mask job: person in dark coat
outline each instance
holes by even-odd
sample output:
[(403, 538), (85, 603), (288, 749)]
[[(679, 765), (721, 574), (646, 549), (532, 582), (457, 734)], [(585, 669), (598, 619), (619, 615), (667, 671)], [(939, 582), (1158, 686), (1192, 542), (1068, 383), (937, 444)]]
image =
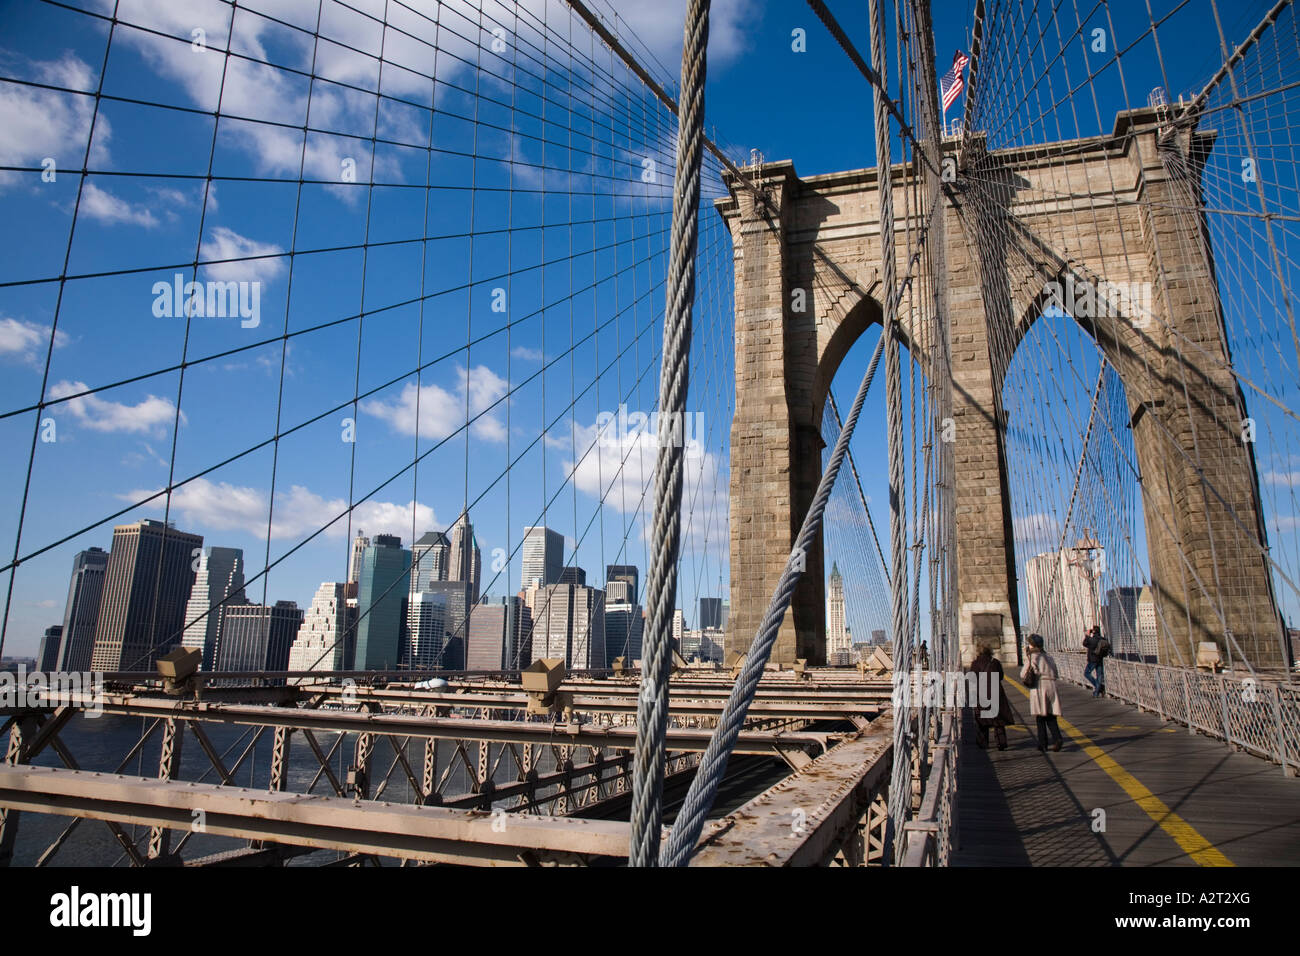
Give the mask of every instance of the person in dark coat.
[(1103, 638), (1100, 626), (1093, 626), (1088, 632), (1083, 642), (1083, 646), (1087, 653), (1087, 665), (1084, 672), (1084, 677), (1092, 686), (1092, 697), (1096, 698), (1103, 695), (1105, 682), (1104, 669), (1104, 658), (1109, 646), (1103, 643)]
[(1010, 701), (1003, 688), (1003, 669), (1000, 661), (994, 657), (990, 646), (982, 643), (977, 649), (977, 654), (970, 666), (970, 671), (978, 675), (989, 674), (989, 678), (979, 677), (991, 690), (998, 709), (995, 715), (986, 717), (982, 710), (976, 710), (976, 742), (980, 748), (987, 749), (989, 741), (989, 728), (993, 729), (999, 750), (1005, 750), (1007, 746), (1006, 726), (1015, 722), (1015, 716)]

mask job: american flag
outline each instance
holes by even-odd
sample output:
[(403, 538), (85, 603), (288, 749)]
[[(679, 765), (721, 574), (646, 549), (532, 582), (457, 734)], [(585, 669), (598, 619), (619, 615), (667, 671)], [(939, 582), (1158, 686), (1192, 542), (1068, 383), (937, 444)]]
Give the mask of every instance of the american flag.
[(940, 78), (940, 88), (942, 99), (943, 111), (945, 114), (964, 89), (963, 71), (969, 62), (969, 58), (959, 50), (955, 52), (951, 69)]

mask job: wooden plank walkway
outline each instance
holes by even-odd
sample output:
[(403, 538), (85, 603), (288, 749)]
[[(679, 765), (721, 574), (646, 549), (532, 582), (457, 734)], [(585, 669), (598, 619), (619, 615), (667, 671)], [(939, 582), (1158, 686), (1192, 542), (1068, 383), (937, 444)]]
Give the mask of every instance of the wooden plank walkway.
[[(1114, 699), (1092, 699), (1086, 690), (1061, 680), (1063, 750), (1058, 753), (1039, 753), (1026, 693), (1010, 679), (1005, 684), (1024, 723), (1008, 729), (1008, 750), (982, 750), (976, 746), (973, 721), (966, 716), (958, 781), (958, 844), (951, 859), (954, 866), (1095, 866), (1300, 865), (1300, 779), (1284, 776), (1279, 766), (1244, 753)], [(1097, 810), (1104, 811), (1104, 830), (1094, 830)]]

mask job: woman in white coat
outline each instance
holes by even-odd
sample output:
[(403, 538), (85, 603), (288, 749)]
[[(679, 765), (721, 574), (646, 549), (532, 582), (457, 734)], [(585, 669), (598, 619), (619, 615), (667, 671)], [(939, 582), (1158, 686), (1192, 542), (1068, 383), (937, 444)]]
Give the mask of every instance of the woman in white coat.
[(1036, 717), (1038, 736), (1038, 750), (1047, 750), (1049, 730), (1052, 738), (1051, 750), (1061, 751), (1062, 739), (1057, 720), (1061, 713), (1060, 701), (1056, 685), (1059, 674), (1054, 660), (1045, 652), (1043, 638), (1037, 634), (1031, 634), (1028, 639), (1028, 656), (1020, 674), (1021, 680), (1027, 683), (1032, 682), (1030, 693), (1031, 713)]

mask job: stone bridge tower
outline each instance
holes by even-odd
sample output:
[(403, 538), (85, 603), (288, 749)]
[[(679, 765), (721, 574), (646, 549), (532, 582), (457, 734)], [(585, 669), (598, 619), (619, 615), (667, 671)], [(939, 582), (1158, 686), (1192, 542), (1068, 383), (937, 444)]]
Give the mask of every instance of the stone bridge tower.
[[(1111, 135), (988, 153), (977, 136), (967, 139), (960, 170), (945, 192), (946, 318), (952, 365), (957, 557), (961, 657), (968, 663), (976, 640), (992, 642), (1004, 664), (1017, 661), (1022, 618), (1017, 599), (1017, 561), (1007, 474), (1003, 383), (1015, 348), (1047, 303), (1050, 284), (1147, 289), (1146, 302), (1076, 313), (1073, 318), (1096, 341), (1125, 384), (1140, 475), (1151, 578), (1157, 602), (1161, 663), (1193, 663), (1197, 642), (1213, 641), (1236, 660), (1244, 653), (1258, 669), (1288, 664), (1268, 563), (1253, 448), (1242, 440), (1246, 403), (1233, 375), (1200, 195), (1199, 175), (1215, 134), (1161, 126), (1153, 111), (1120, 113)], [(852, 343), (883, 315), (876, 168), (800, 178), (789, 161), (749, 168), (718, 205), (733, 234), (735, 270), (735, 414), (731, 431), (730, 548), (731, 606), (726, 647), (743, 652), (752, 640), (821, 477), (821, 418), (831, 380)], [(824, 568), (820, 545), (814, 549), (772, 655), (777, 662), (825, 661)], [(922, 223), (905, 220), (902, 165), (890, 169), (895, 189), (897, 276), (907, 273), (906, 227), (915, 235)], [(899, 313), (906, 346), (910, 338), (909, 316)], [(885, 427), (863, 417), (858, 428)]]

